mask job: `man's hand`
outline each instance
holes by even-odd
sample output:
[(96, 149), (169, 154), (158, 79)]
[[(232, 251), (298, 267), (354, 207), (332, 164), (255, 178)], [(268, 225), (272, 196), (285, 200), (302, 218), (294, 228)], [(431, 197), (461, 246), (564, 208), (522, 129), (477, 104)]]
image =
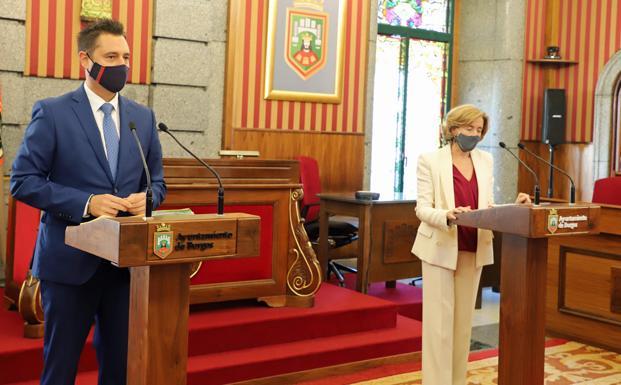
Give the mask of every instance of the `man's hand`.
[(128, 209), (129, 212), (134, 215), (145, 215), (146, 207), (146, 195), (145, 191), (140, 193), (135, 193), (131, 194), (125, 199), (129, 202), (130, 206)]
[(101, 194), (99, 195), (93, 195), (90, 201), (88, 209), (88, 214), (97, 217), (105, 215), (108, 216), (116, 217), (119, 211), (128, 211), (132, 204), (126, 199), (109, 194)]

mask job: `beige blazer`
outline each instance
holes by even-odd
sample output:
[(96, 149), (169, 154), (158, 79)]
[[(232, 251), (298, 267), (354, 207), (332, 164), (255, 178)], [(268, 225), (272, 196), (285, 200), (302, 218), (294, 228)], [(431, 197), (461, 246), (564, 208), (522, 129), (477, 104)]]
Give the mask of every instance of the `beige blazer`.
[[(450, 146), (449, 145), (430, 153), (424, 154), (419, 157), (417, 169), (417, 192), (416, 215), (421, 221), (411, 252), (425, 262), (452, 270), (456, 269), (458, 251), (457, 226), (447, 226), (446, 213), (455, 207), (454, 194), (452, 160)], [(493, 160), (491, 154), (476, 149), (471, 152), (472, 159), (478, 182), (478, 206), (481, 210), (493, 204)], [(476, 256), (476, 263), (477, 267), (493, 263), (492, 231), (479, 229)]]

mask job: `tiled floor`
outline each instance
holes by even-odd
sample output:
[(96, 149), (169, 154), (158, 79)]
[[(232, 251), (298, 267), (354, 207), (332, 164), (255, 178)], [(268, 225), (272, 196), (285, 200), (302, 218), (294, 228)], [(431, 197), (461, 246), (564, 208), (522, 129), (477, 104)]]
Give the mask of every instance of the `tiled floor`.
[(473, 326), (477, 326), (493, 324), (497, 324), (499, 320), (500, 294), (493, 292), (489, 287), (483, 289), (482, 308), (480, 309), (475, 309), (473, 320)]
[(472, 340), (494, 347), (498, 347), (498, 331), (499, 319), (500, 297), (499, 293), (495, 293), (489, 287), (483, 290), (482, 309), (475, 309), (473, 320)]

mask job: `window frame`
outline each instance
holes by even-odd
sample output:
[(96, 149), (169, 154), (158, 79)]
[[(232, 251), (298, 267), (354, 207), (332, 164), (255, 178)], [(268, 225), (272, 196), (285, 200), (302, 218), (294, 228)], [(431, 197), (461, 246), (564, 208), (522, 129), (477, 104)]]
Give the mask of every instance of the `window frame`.
[(407, 109), (409, 54), (409, 47), (410, 39), (415, 39), (446, 43), (448, 52), (447, 62), (447, 71), (445, 97), (443, 116), (451, 109), (452, 87), (453, 53), (454, 39), (454, 22), (455, 0), (447, 0), (447, 32), (442, 32), (385, 24), (378, 21), (377, 26), (377, 35), (393, 36), (397, 36), (402, 39), (401, 50), (401, 55), (404, 59), (403, 66), (404, 66), (403, 101), (402, 112), (404, 116), (400, 123), (401, 127), (398, 127), (398, 136), (396, 144), (399, 150), (398, 158), (395, 165), (395, 181), (394, 188), (395, 192), (403, 192), (404, 185), (403, 181), (404, 177), (405, 161), (405, 134), (407, 119), (405, 118)]

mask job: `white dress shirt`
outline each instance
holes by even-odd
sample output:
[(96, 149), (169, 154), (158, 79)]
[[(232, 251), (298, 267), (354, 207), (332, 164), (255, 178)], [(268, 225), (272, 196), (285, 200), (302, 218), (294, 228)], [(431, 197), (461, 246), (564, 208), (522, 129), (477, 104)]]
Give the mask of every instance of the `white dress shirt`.
[(107, 158), (107, 152), (103, 130), (103, 125), (104, 113), (100, 108), (103, 104), (108, 103), (112, 104), (114, 108), (111, 115), (114, 122), (117, 133), (120, 139), (120, 130), (119, 101), (118, 93), (117, 92), (111, 101), (107, 102), (91, 90), (84, 81), (84, 88), (92, 110), (100, 135), (105, 153)]
[[(109, 103), (113, 105), (112, 117), (117, 133), (120, 139), (120, 121), (118, 100), (119, 100), (117, 92), (111, 101), (107, 102), (91, 90), (90, 90), (85, 81), (83, 85), (95, 119), (100, 135), (104, 152), (108, 157), (103, 130), (103, 126), (104, 112), (99, 108), (105, 103)], [(93, 195), (92, 193), (84, 207), (83, 217), (88, 217), (89, 205)]]

